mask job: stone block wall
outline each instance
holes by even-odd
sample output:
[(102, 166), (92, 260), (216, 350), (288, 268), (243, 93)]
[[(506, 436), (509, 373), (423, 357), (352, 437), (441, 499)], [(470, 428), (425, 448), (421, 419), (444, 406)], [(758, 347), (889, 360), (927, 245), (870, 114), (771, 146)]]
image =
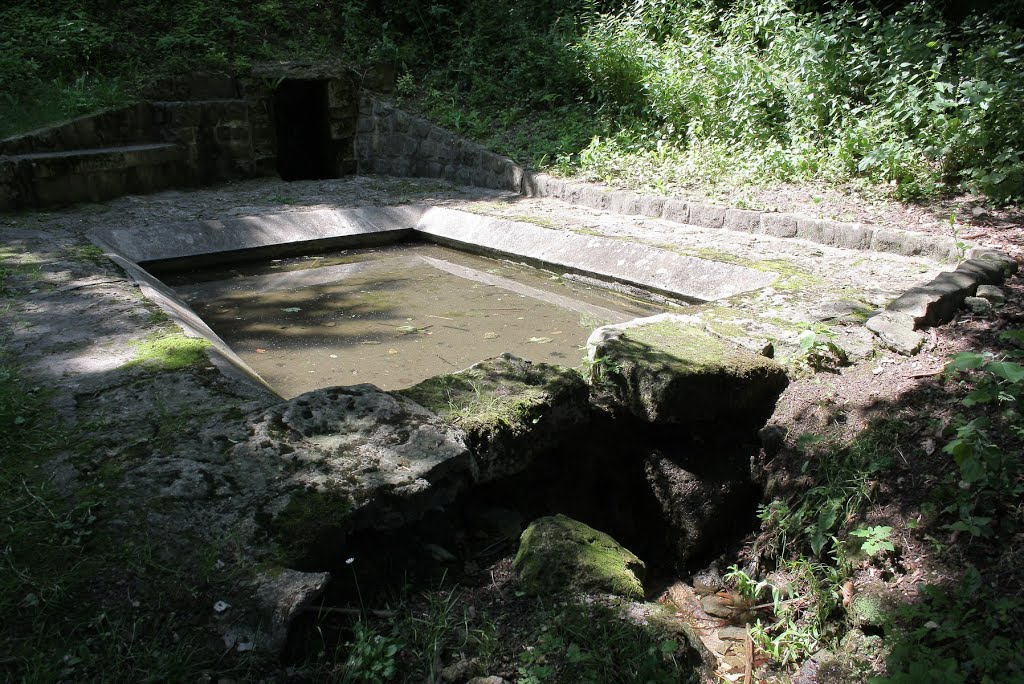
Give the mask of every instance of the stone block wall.
[(202, 76), (194, 78), (174, 77), (166, 83), (165, 97), (214, 98), (142, 102), (83, 117), (52, 127), (0, 140), (0, 211), (44, 207), (83, 201), (97, 201), (127, 194), (151, 192), (171, 187), (194, 186), (225, 180), (272, 174), (275, 170), (276, 146), (269, 106), (265, 99), (240, 97), (242, 88), (234, 78)]
[(382, 100), (369, 95), (363, 95), (360, 101), (355, 136), (355, 152), (358, 173), (372, 173), (397, 176), (440, 178), (461, 184), (490, 188), (519, 191), (522, 187), (523, 169), (507, 158), (492, 152), (477, 144), (401, 110)]
[(358, 167), (355, 150), (355, 143), (359, 110), (359, 99), (358, 87), (352, 78), (331, 78), (327, 83), (329, 131), (332, 163), (338, 176), (355, 174)]
[(273, 128), (266, 108), (258, 101), (237, 99), (225, 100), (153, 102), (154, 120), (162, 140), (182, 147), (191, 184), (199, 185), (234, 178), (251, 177), (273, 173), (275, 157)]
[(152, 110), (148, 103), (138, 103), (78, 118), (55, 126), (34, 131), (0, 140), (0, 155), (9, 156), (22, 155), (50, 151), (61, 151), (129, 145), (155, 141), (156, 132)]

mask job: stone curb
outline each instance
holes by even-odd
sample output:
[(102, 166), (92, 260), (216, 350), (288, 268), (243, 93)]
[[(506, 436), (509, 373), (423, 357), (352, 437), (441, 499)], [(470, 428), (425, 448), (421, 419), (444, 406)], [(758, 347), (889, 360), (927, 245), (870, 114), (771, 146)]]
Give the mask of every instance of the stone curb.
[(683, 224), (715, 229), (722, 229), (787, 238), (798, 238), (840, 248), (889, 252), (910, 256), (924, 256), (947, 262), (955, 262), (959, 256), (957, 247), (952, 240), (909, 231), (867, 226), (862, 224), (807, 218), (791, 214), (727, 208), (659, 196), (640, 194), (577, 181), (566, 180), (528, 171), (523, 173), (521, 186), (508, 188), (530, 197), (552, 198), (619, 214), (647, 216)]
[(888, 305), (887, 310), (903, 313), (911, 316), (917, 329), (941, 325), (951, 320), (966, 297), (974, 295), (980, 285), (999, 285), (1018, 271), (1018, 264), (1013, 259), (998, 251), (977, 248), (970, 251), (968, 260), (964, 261), (953, 271), (941, 273), (929, 283), (912, 288)]
[[(954, 264), (961, 257), (960, 248), (949, 239), (908, 231), (802, 217), (793, 214), (732, 209), (606, 188), (597, 185), (563, 180), (544, 174), (525, 172), (519, 192), (527, 196), (551, 198), (622, 214), (646, 216), (688, 225), (802, 239), (839, 248), (888, 252), (910, 256), (923, 256)], [(972, 248), (954, 271), (942, 273), (929, 283), (910, 289), (887, 306), (885, 311), (869, 320), (866, 327), (876, 335), (883, 346), (901, 354), (914, 355), (923, 347), (924, 338), (917, 330), (950, 322), (967, 297), (974, 295), (979, 285), (998, 285), (1017, 271), (1018, 265), (1012, 258), (995, 250)]]

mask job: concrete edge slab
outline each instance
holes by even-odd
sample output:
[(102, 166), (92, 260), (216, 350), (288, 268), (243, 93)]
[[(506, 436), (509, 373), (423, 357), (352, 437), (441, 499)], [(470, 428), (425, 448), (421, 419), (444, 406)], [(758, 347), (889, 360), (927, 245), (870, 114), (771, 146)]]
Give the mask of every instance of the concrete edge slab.
[(104, 250), (106, 256), (126, 272), (131, 279), (138, 284), (143, 294), (169, 316), (187, 335), (207, 340), (211, 346), (208, 352), (212, 362), (222, 374), (230, 378), (243, 382), (280, 399), (280, 394), (243, 360), (203, 321), (201, 317), (170, 288), (138, 265), (123, 255), (113, 246), (94, 236), (90, 236), (90, 242)]
[(696, 258), (637, 243), (541, 227), (534, 224), (487, 217), (440, 207), (431, 207), (423, 215), (415, 230), (432, 240), (474, 251), (518, 257), (551, 268), (594, 276), (644, 288), (689, 301), (714, 301), (769, 286), (778, 275), (742, 266)]
[(361, 238), (368, 241), (392, 241), (413, 228), (422, 215), (424, 207), (407, 205), (403, 206), (291, 212), (218, 220), (198, 221), (138, 228), (118, 228), (95, 231), (92, 235), (113, 247), (126, 258), (136, 263), (159, 262), (217, 254), (239, 254), (273, 247), (278, 255), (286, 245), (301, 249), (315, 243), (328, 248), (333, 240), (355, 245)]

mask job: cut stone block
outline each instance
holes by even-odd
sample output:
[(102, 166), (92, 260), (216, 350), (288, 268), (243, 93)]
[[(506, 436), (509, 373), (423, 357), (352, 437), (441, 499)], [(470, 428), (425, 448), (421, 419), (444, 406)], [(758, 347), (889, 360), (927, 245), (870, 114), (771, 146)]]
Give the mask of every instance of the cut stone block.
[(617, 408), (652, 423), (727, 425), (733, 431), (755, 433), (771, 415), (778, 397), (789, 383), (785, 373), (774, 361), (732, 344), (706, 331), (696, 318), (670, 314), (660, 315), (596, 329), (588, 341), (588, 354), (593, 364), (590, 382), (607, 393)]
[(919, 333), (915, 332), (915, 322), (913, 317), (909, 314), (896, 311), (885, 311), (868, 320), (865, 326), (876, 335), (884, 347), (903, 355), (914, 355), (923, 347), (924, 337)]
[(508, 354), (484, 361), (458, 373), (434, 377), (397, 393), (411, 399), (441, 416), (445, 421), (464, 431), (471, 453), (471, 472), (475, 481), (487, 482), (521, 472), (539, 455), (556, 447), (586, 422), (589, 414), (589, 390), (582, 377), (576, 371), (546, 364), (535, 364)]
[(976, 296), (986, 299), (992, 304), (997, 306), (1005, 303), (1005, 293), (1000, 287), (985, 284), (987, 285), (980, 285), (977, 290)]

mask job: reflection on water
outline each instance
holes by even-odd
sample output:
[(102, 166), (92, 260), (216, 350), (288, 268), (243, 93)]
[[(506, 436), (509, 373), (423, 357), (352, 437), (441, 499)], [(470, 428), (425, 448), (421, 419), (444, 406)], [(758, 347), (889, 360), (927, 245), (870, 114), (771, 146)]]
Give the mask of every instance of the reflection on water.
[(567, 283), (550, 273), (509, 262), (478, 257), (434, 245), (419, 244), (376, 249), (354, 250), (165, 278), (225, 342), (286, 398), (321, 387), (368, 382), (389, 390), (407, 387), (431, 376), (461, 370), (478, 361), (507, 352), (535, 361), (577, 366), (584, 355), (582, 348), (592, 328), (610, 322), (620, 322), (657, 311), (650, 305), (605, 290)]

